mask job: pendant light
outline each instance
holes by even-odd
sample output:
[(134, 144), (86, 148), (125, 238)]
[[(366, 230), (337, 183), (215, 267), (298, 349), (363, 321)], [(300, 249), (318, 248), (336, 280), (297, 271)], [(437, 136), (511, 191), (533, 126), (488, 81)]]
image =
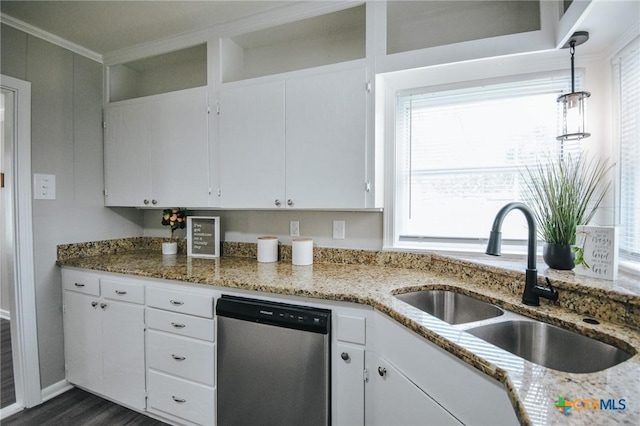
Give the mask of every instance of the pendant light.
[(562, 105), (563, 113), (563, 121), (562, 134), (555, 139), (563, 141), (572, 140), (579, 140), (590, 136), (590, 133), (585, 132), (585, 108), (586, 100), (591, 94), (585, 91), (575, 91), (574, 59), (575, 47), (584, 43), (589, 39), (589, 33), (584, 31), (580, 31), (574, 33), (562, 48), (569, 48), (571, 56), (571, 93), (562, 95), (557, 98), (557, 102)]

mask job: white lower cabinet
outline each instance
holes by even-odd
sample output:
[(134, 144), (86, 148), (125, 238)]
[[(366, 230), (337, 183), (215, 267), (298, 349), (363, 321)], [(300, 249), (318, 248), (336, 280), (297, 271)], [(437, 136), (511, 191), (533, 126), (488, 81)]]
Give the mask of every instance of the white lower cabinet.
[[(383, 314), (375, 312), (375, 348), (366, 354), (370, 379), (367, 385), (366, 416), (367, 424), (376, 425), (390, 424), (384, 420), (396, 417), (407, 424), (435, 424), (496, 425), (519, 425), (518, 420), (504, 385), (483, 373)], [(390, 423), (401, 425), (397, 420)]]
[[(216, 421), (216, 324), (214, 316), (214, 298), (219, 294), (216, 290), (189, 288), (179, 283), (168, 284), (162, 281), (144, 280), (63, 268), (65, 352), (68, 382), (142, 412), (145, 411), (172, 424), (195, 425), (214, 425)], [(311, 305), (332, 310), (331, 397), (331, 423), (340, 426), (365, 425), (516, 425), (518, 421), (503, 385), (383, 314), (375, 311), (370, 307), (318, 301)]]
[(97, 276), (70, 271), (63, 271), (64, 304), (65, 362), (67, 380), (71, 383), (138, 410), (145, 410), (144, 329), (144, 308), (139, 301), (141, 286), (123, 281), (102, 282)]
[(215, 334), (215, 325), (213, 317), (213, 297), (209, 295), (149, 287), (147, 300), (146, 317), (147, 322), (146, 345), (148, 411), (180, 424), (215, 425), (215, 361), (216, 357)]
[(369, 408), (367, 412), (367, 425), (386, 426), (391, 425), (402, 426), (437, 425), (443, 426), (448, 425), (462, 425), (460, 422), (384, 358), (378, 357), (370, 353), (375, 362), (371, 363), (376, 367), (370, 373), (370, 382), (369, 386), (370, 394), (366, 397)]

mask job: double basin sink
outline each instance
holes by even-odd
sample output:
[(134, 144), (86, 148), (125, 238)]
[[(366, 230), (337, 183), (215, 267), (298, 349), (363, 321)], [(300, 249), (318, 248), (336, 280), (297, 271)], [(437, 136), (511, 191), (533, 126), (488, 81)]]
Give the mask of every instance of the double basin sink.
[(464, 294), (446, 290), (422, 290), (413, 292), (394, 295), (396, 298), (420, 310), (436, 317), (510, 353), (542, 366), (560, 371), (574, 373), (591, 373), (609, 368), (629, 359), (633, 355), (612, 345), (583, 335), (511, 312)]

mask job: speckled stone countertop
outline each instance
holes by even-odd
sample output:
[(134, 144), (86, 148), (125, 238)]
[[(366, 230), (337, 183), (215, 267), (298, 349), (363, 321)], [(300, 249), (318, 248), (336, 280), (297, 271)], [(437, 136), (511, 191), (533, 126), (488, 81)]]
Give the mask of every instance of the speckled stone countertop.
[[(172, 280), (224, 287), (366, 304), (388, 315), (407, 327), (504, 384), (522, 424), (551, 425), (637, 424), (640, 414), (640, 336), (637, 326), (640, 309), (640, 295), (632, 291), (618, 291), (606, 288), (577, 286), (574, 282), (557, 278), (554, 283), (561, 293), (558, 303), (542, 301), (540, 307), (527, 307), (520, 302), (524, 274), (488, 265), (479, 265), (466, 259), (453, 259), (430, 254), (344, 250), (314, 248), (314, 265), (305, 267), (293, 266), (290, 261), (290, 247), (281, 246), (279, 263), (259, 264), (255, 258), (255, 245), (238, 243), (223, 243), (223, 257), (216, 259), (189, 258), (182, 254), (171, 257), (161, 256), (158, 242), (153, 239), (138, 238), (105, 242), (83, 243), (58, 247), (58, 265), (62, 266)], [(491, 302), (508, 310), (564, 327), (615, 345), (633, 354), (632, 358), (618, 365), (596, 373), (566, 373), (540, 366), (515, 356), (394, 298), (393, 294), (428, 288), (451, 289)], [(560, 396), (568, 400), (624, 400), (626, 408), (622, 410), (574, 409), (566, 416), (554, 406)], [(584, 317), (597, 318), (601, 324), (591, 325), (583, 322)]]

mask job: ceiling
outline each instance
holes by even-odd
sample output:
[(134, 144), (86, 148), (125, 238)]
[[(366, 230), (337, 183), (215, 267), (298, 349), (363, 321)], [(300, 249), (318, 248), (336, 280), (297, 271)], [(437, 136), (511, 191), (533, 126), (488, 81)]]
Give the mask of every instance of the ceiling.
[[(46, 1), (0, 0), (0, 10), (4, 16), (8, 16), (69, 41), (101, 56), (134, 46), (183, 34), (191, 33), (264, 13), (284, 13), (287, 7), (295, 3), (309, 5), (319, 2), (286, 0), (229, 1), (215, 0), (183, 1), (158, 0), (64, 1), (50, 0)], [(625, 30), (638, 25), (640, 14), (640, 0), (594, 0), (588, 12), (581, 19), (576, 29), (591, 32), (591, 40), (579, 48), (581, 53), (601, 53), (611, 45)]]
[(212, 27), (276, 9), (292, 3), (291, 1), (214, 1), (210, 0), (192, 1), (48, 1), (28, 1), (0, 0), (0, 11), (5, 14), (76, 44), (101, 55), (120, 50), (132, 46)]

